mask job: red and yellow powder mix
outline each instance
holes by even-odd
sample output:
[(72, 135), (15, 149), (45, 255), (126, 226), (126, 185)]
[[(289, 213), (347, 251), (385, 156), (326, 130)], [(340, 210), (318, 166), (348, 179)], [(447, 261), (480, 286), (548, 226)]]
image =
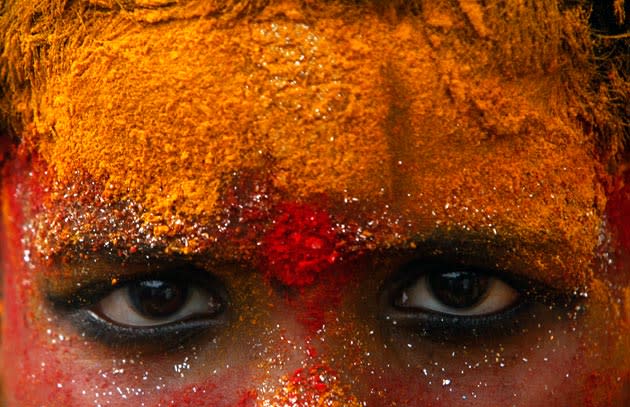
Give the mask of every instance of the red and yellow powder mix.
[(322, 407), (326, 406), (335, 407), (359, 407), (364, 405), (351, 392), (349, 386), (342, 384), (338, 375), (332, 368), (325, 364), (315, 364), (312, 366), (297, 369), (292, 374), (282, 378), (283, 385), (275, 394), (271, 405), (279, 407)]
[[(594, 134), (584, 133), (578, 119), (606, 115), (598, 107), (607, 103), (586, 105), (587, 100), (597, 100), (589, 88), (596, 73), (587, 51), (590, 35), (583, 7), (559, 9), (554, 2), (539, 2), (537, 8), (515, 0), (481, 9), (476, 2), (432, 2), (401, 7), (397, 15), (384, 13), (380, 1), (354, 6), (345, 2), (77, 2), (67, 6), (53, 2), (54, 13), (32, 20), (27, 6), (11, 11), (17, 15), (6, 25), (9, 42), (25, 25), (34, 24), (30, 32), (41, 32), (37, 64), (29, 47), (33, 44), (10, 48), (5, 58), (14, 68), (7, 73), (13, 113), (23, 119), (14, 126), (22, 129), (23, 147), (49, 163), (50, 201), (45, 205), (70, 222), (52, 222), (50, 214), (38, 239), (53, 254), (71, 240), (129, 245), (128, 241), (159, 239), (171, 252), (193, 253), (227, 239), (212, 225), (223, 222), (230, 189), (246, 174), (254, 184), (269, 184), (275, 195), (269, 205), (278, 201), (305, 201), (324, 194), (334, 204), (357, 201), (380, 213), (389, 206), (389, 216), (381, 221), (380, 245), (400, 244), (411, 237), (392, 231), (397, 219), (428, 231), (437, 219), (445, 229), (466, 227), (486, 232), (501, 223), (502, 232), (522, 241), (537, 242), (548, 238), (568, 242), (575, 257), (582, 258), (595, 247), (605, 196), (596, 179), (603, 171), (593, 160)], [(134, 225), (138, 236), (125, 239), (124, 232), (93, 232), (104, 227), (97, 216), (83, 215), (82, 226), (64, 212), (68, 194), (77, 193), (102, 205), (117, 205), (118, 224)], [(241, 247), (238, 253), (253, 253), (267, 228), (262, 227)], [(257, 202), (257, 193), (239, 197), (239, 206)], [(584, 269), (584, 263), (561, 266), (566, 269)], [(546, 266), (550, 274), (561, 265), (556, 262)], [(33, 91), (21, 92), (26, 80)], [(119, 205), (134, 207), (126, 212)]]
[[(510, 0), (483, 7), (476, 1), (405, 2), (383, 14), (383, 1), (368, 2), (372, 7), (355, 7), (350, 2), (242, 1), (50, 1), (45, 14), (27, 2), (11, 7), (0, 23), (6, 46), (0, 63), (6, 87), (2, 102), (22, 140), (20, 155), (42, 161), (35, 170), (42, 185), (42, 211), (33, 222), (34, 244), (45, 255), (55, 254), (71, 243), (90, 241), (95, 249), (110, 243), (123, 254), (157, 242), (168, 251), (189, 254), (227, 244), (226, 257), (258, 252), (265, 275), (284, 284), (304, 288), (326, 275), (346, 247), (370, 241), (382, 249), (428, 235), (437, 223), (444, 228), (499, 232), (523, 243), (557, 239), (567, 251), (542, 256), (517, 250), (516, 258), (536, 257), (542, 273), (572, 283), (592, 277), (588, 264), (597, 245), (607, 200), (601, 183), (609, 177), (595, 156), (594, 126), (604, 123), (620, 135), (624, 120), (610, 113), (611, 93), (590, 88), (597, 75), (585, 8), (560, 8), (556, 2)], [(286, 405), (360, 405), (329, 367), (316, 365), (285, 377), (275, 398)], [(621, 97), (627, 93), (623, 79), (613, 71), (608, 76)], [(623, 219), (623, 205), (611, 206), (610, 219)], [(614, 142), (604, 158), (620, 151), (620, 141)], [(356, 239), (358, 229), (374, 239)], [(355, 224), (348, 234), (340, 220)], [(311, 206), (321, 197), (330, 205)], [(355, 216), (354, 207), (367, 214)]]
[(288, 286), (294, 286), (301, 287), (312, 284), (320, 273), (329, 269), (335, 264), (339, 257), (336, 246), (337, 242), (336, 232), (329, 215), (324, 211), (305, 205), (287, 204), (278, 209), (280, 214), (273, 222), (273, 227), (270, 232), (265, 235), (263, 242), (263, 269), (268, 277), (275, 279)]

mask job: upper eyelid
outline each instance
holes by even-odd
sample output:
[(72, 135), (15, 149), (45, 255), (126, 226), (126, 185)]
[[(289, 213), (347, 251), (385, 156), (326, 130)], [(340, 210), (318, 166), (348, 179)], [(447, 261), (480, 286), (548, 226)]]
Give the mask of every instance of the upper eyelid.
[[(501, 267), (497, 264), (501, 262), (502, 250), (490, 247), (484, 240), (469, 240), (466, 244), (458, 240), (428, 239), (414, 245), (414, 249), (387, 251), (382, 255), (392, 258), (397, 258), (395, 269), (389, 272), (383, 285), (390, 284), (394, 281), (409, 281), (416, 277), (418, 273), (414, 273), (407, 267), (411, 263), (429, 263), (442, 265), (447, 267), (451, 266), (465, 267), (491, 276), (500, 279), (521, 293), (545, 303), (556, 302), (573, 303), (580, 294), (586, 291), (586, 283), (581, 281), (577, 278), (568, 285), (565, 279), (559, 280), (543, 275), (536, 269), (537, 265), (528, 260), (524, 261), (516, 267)], [(500, 240), (498, 244), (507, 244), (506, 240)]]
[[(542, 270), (538, 260), (554, 247), (564, 247), (562, 242), (552, 241), (541, 241), (537, 243), (524, 243), (515, 238), (482, 235), (466, 232), (449, 236), (439, 235), (426, 239), (418, 239), (413, 242), (413, 248), (388, 250), (383, 252), (383, 256), (390, 257), (396, 257), (410, 261), (414, 259), (425, 259), (429, 261), (440, 261), (452, 264), (459, 264), (481, 269), (495, 276), (518, 285), (529, 284), (547, 288), (551, 291), (568, 294), (583, 290), (587, 286), (586, 273), (581, 273), (558, 269), (550, 273), (546, 270)], [(520, 250), (529, 254), (521, 257)], [(567, 274), (573, 278), (567, 279)]]
[[(380, 256), (397, 258), (408, 257), (446, 257), (485, 269), (494, 270), (501, 275), (540, 282), (550, 287), (569, 292), (587, 286), (580, 273), (573, 273), (571, 281), (567, 285), (566, 271), (556, 269), (555, 274), (565, 276), (564, 280), (539, 269), (539, 265), (535, 263), (539, 258), (538, 253), (542, 255), (553, 248), (564, 247), (564, 242), (550, 239), (534, 242), (521, 242), (519, 238), (490, 232), (446, 231), (437, 229), (431, 236), (412, 239), (398, 248), (374, 251)], [(42, 286), (51, 298), (67, 298), (80, 287), (86, 293), (91, 286), (102, 287), (111, 284), (112, 279), (123, 281), (150, 275), (178, 267), (193, 268), (198, 264), (214, 264), (217, 269), (224, 266), (212, 253), (190, 256), (185, 256), (165, 254), (163, 248), (154, 246), (136, 246), (136, 250), (123, 256), (110, 249), (100, 251), (86, 250), (80, 246), (73, 246), (67, 250), (68, 255), (59, 259), (50, 266), (59, 270), (42, 274)], [(521, 258), (515, 247), (529, 253), (529, 258)], [(63, 275), (64, 279), (52, 278), (56, 273)], [(235, 266), (244, 269), (244, 264)], [(414, 249), (404, 248), (414, 245)], [(247, 265), (250, 270), (254, 268)]]
[[(428, 261), (437, 266), (449, 267), (456, 266), (479, 273), (483, 273), (497, 279), (501, 280), (515, 290), (528, 301), (534, 301), (547, 304), (561, 304), (566, 307), (569, 307), (581, 298), (579, 291), (572, 287), (560, 287), (552, 285), (527, 275), (515, 273), (510, 270), (500, 269), (495, 268), (478, 264), (458, 263), (454, 263), (443, 257), (416, 257), (414, 262)], [(403, 268), (393, 275), (388, 278), (388, 283), (397, 282), (399, 288), (408, 283), (414, 281), (417, 277), (426, 273), (410, 271)]]
[[(102, 276), (72, 289), (60, 292), (49, 288), (44, 288), (44, 292), (49, 302), (57, 308), (70, 310), (92, 306), (114, 290), (123, 288), (127, 283), (144, 280), (172, 280), (187, 281), (208, 286), (218, 293), (221, 297), (228, 297), (223, 291), (224, 284), (219, 278), (206, 271), (188, 264), (184, 265), (180, 264), (177, 266), (187, 268), (186, 270), (176, 267), (166, 267), (159, 270), (148, 268), (136, 270), (132, 273), (122, 274), (113, 273), (107, 276)], [(119, 277), (111, 277), (117, 275)]]
[[(188, 277), (190, 272), (199, 274), (198, 278), (204, 274), (208, 274), (208, 278), (219, 276), (214, 272), (229, 267), (234, 267), (234, 263), (217, 261), (213, 256), (189, 256), (166, 254), (162, 248), (140, 246), (132, 254), (120, 255), (108, 249), (99, 251), (89, 250), (81, 251), (82, 246), (78, 245), (68, 248), (66, 256), (57, 255), (48, 267), (51, 269), (46, 273), (41, 274), (39, 284), (45, 292), (49, 293), (49, 297), (56, 298), (66, 297), (79, 290), (87, 291), (91, 287), (97, 287), (106, 286), (114, 281), (118, 283), (135, 280), (142, 278), (152, 278), (157, 275), (167, 275), (174, 276), (177, 270), (181, 270), (182, 276)], [(55, 275), (64, 276), (56, 279)]]

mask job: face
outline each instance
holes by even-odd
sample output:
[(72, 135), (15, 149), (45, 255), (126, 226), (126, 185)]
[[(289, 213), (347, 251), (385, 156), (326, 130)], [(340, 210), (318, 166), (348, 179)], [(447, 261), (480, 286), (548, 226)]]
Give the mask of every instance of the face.
[(83, 21), (43, 61), (47, 73), (34, 83), (24, 113), (22, 142), (5, 165), (2, 186), (4, 300), (2, 351), (5, 391), (10, 405), (283, 406), (450, 406), (465, 402), (474, 405), (624, 405), (629, 397), (628, 321), (630, 296), (629, 173), (604, 167), (593, 132), (579, 120), (592, 72), (578, 43), (589, 36), (584, 11), (541, 1), (527, 7), (516, 1), (482, 8), (476, 1), (438, 1), (397, 9), (370, 2), (273, 2), (265, 7), (246, 2), (145, 6), (122, 10), (100, 1), (59, 18), (56, 29)]

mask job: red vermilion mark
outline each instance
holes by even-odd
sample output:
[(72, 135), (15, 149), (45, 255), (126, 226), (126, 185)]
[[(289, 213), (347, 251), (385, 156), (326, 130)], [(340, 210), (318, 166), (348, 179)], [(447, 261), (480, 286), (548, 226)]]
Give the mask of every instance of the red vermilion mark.
[(263, 237), (263, 249), (262, 256), (263, 268), (267, 276), (276, 280), (287, 286), (300, 287), (311, 285), (320, 273), (329, 268), (335, 263), (340, 254), (336, 251), (337, 234), (329, 214), (325, 211), (311, 205), (294, 203), (287, 203), (279, 206), (277, 215), (273, 221), (272, 229)]

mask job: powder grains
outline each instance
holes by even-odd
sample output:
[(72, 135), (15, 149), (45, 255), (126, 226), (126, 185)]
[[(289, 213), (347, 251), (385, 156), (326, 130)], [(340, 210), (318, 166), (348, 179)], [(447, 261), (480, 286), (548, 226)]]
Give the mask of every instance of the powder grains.
[[(346, 220), (345, 202), (362, 202), (377, 213), (386, 207), (390, 213), (378, 221), (389, 231), (379, 233), (381, 246), (399, 244), (411, 237), (398, 233), (401, 218), (413, 226), (401, 230), (431, 230), (437, 220), (445, 228), (472, 228), (485, 233), (497, 224), (520, 241), (537, 241), (553, 234), (583, 260), (594, 248), (605, 198), (595, 179), (602, 170), (593, 159), (595, 134), (584, 130), (578, 119), (592, 115), (584, 101), (598, 100), (589, 87), (597, 71), (591, 64), (587, 16), (581, 7), (562, 10), (553, 2), (514, 0), (484, 8), (477, 2), (423, 2), (423, 7), (402, 7), (395, 14), (384, 13), (379, 2), (354, 6), (346, 2), (195, 2), (51, 2), (8, 7), (1, 24), (5, 29), (3, 75), (13, 128), (21, 131), (23, 151), (38, 156), (51, 167), (41, 178), (51, 192), (39, 238), (43, 250), (53, 254), (71, 240), (126, 245), (161, 242), (171, 251), (189, 253), (223, 239), (221, 230), (235, 228), (239, 219), (225, 223), (226, 197), (242, 175), (265, 178), (251, 181), (275, 191), (266, 202), (271, 206), (284, 201), (300, 202), (326, 195)], [(72, 191), (91, 191), (82, 199), (100, 204), (82, 207), (80, 216), (69, 216), (68, 197)], [(241, 254), (255, 249), (265, 232), (263, 226), (247, 244), (232, 250)], [(103, 225), (134, 225), (135, 235), (128, 231), (103, 232)], [(256, 191), (237, 198), (237, 207), (258, 202)], [(585, 264), (553, 264), (548, 268), (585, 269)], [(99, 216), (105, 206), (120, 215)]]

